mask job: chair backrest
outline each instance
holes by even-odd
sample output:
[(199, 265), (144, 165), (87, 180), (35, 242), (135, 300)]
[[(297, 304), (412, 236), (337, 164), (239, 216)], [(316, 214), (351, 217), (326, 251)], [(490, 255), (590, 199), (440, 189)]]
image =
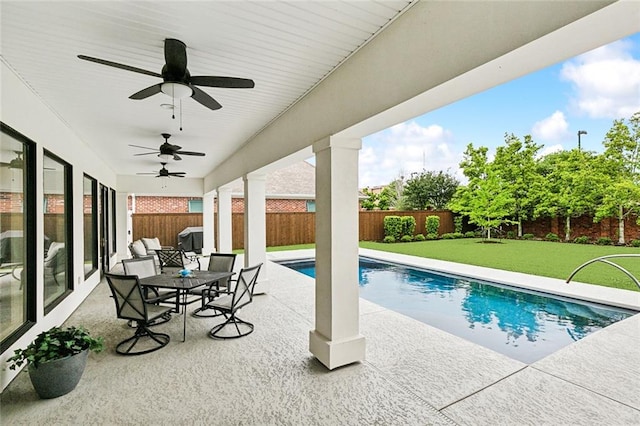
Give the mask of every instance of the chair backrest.
[(231, 305), (232, 312), (244, 306), (252, 301), (254, 290), (262, 263), (251, 267), (243, 268), (240, 272), (237, 279), (232, 282), (236, 284), (233, 290), (233, 297)]
[(119, 275), (106, 273), (105, 276), (116, 304), (116, 309), (118, 318), (143, 321), (147, 321), (147, 305), (144, 300), (142, 288), (136, 275)]
[(159, 274), (154, 257), (151, 255), (141, 257), (132, 259), (123, 259), (122, 262), (125, 275), (136, 275), (141, 278), (157, 275)]
[[(233, 253), (211, 253), (209, 258), (208, 271), (217, 272), (229, 272), (233, 271), (234, 266), (237, 255)], [(222, 281), (219, 283), (221, 287), (225, 287), (228, 288), (231, 277), (223, 282)]]
[(184, 269), (184, 260), (182, 252), (180, 250), (170, 249), (163, 249), (159, 250), (156, 250), (160, 263), (161, 270), (166, 267), (179, 268)]

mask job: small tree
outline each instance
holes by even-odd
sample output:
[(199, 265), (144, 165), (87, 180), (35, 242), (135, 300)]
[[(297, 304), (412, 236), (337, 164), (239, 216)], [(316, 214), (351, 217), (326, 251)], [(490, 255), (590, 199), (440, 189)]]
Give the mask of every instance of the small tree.
[(361, 200), (360, 204), (363, 209), (368, 210), (374, 210), (377, 204), (378, 200), (378, 195), (374, 193), (368, 188), (364, 188), (362, 191), (365, 196), (366, 194), (367, 198), (362, 200)]
[(458, 188), (449, 206), (452, 211), (460, 213), (469, 217), (469, 221), (481, 227), (487, 235), (487, 239), (491, 239), (491, 229), (496, 228), (504, 223), (514, 223), (508, 218), (512, 212), (515, 202), (511, 192), (506, 188), (507, 184), (501, 177), (499, 170), (487, 161), (487, 147), (482, 147), (475, 149), (472, 144), (469, 144), (460, 165), (464, 173), (469, 179), (469, 185)]
[(401, 239), (402, 235), (402, 221), (400, 216), (385, 216), (383, 220), (384, 232), (385, 237), (393, 237), (397, 241)]
[(445, 207), (455, 192), (460, 183), (455, 177), (444, 172), (424, 171), (421, 173), (412, 173), (404, 188), (403, 195), (406, 208), (420, 210), (432, 207), (432, 208), (441, 209)]
[(431, 215), (426, 217), (425, 224), (426, 233), (429, 234), (433, 234), (438, 235), (440, 221), (440, 217), (438, 216)]
[(640, 112), (636, 112), (629, 121), (630, 126), (626, 125), (623, 120), (616, 120), (606, 136), (604, 143), (605, 151), (600, 157), (604, 175), (607, 181), (602, 199), (595, 212), (594, 222), (598, 222), (606, 217), (615, 216), (618, 220), (618, 244), (625, 244), (625, 219), (634, 214), (640, 216)]
[(402, 228), (402, 232), (403, 236), (409, 236), (413, 237), (415, 231), (416, 225), (416, 221), (414, 217), (412, 216), (405, 216), (401, 217)]

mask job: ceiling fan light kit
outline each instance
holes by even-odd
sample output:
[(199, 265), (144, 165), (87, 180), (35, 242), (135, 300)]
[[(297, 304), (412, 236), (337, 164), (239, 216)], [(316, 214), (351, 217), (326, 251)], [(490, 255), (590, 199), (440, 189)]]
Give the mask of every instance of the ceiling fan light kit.
[(222, 107), (216, 100), (196, 86), (224, 88), (253, 88), (255, 85), (252, 79), (216, 76), (191, 76), (187, 67), (186, 44), (179, 40), (168, 38), (164, 40), (164, 50), (165, 64), (160, 73), (150, 71), (135, 67), (85, 55), (78, 55), (79, 59), (155, 77), (162, 78), (163, 82), (151, 86), (131, 95), (130, 99), (138, 100), (145, 99), (158, 93), (164, 93), (175, 99), (190, 97), (211, 110), (216, 110)]
[(175, 99), (182, 99), (188, 97), (192, 97), (193, 91), (189, 86), (179, 83), (170, 82), (166, 82), (161, 84), (161, 89), (162, 93), (166, 94), (171, 97)]

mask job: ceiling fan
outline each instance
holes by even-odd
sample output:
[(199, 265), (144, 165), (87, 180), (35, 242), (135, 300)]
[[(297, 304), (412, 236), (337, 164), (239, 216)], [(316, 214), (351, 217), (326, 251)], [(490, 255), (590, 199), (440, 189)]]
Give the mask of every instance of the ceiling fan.
[(190, 96), (199, 103), (212, 110), (220, 109), (222, 107), (215, 99), (196, 86), (228, 88), (254, 88), (254, 80), (241, 78), (213, 76), (191, 76), (187, 68), (186, 44), (179, 40), (168, 38), (164, 42), (164, 48), (165, 64), (160, 73), (149, 71), (135, 67), (84, 55), (77, 55), (80, 59), (155, 77), (162, 78), (163, 82), (146, 88), (130, 96), (130, 99), (140, 100), (162, 92), (174, 98), (182, 98)]
[(0, 162), (0, 167), (7, 167), (13, 169), (22, 169), (24, 166), (24, 161), (22, 155), (23, 155), (22, 151), (14, 151), (14, 153), (18, 156), (9, 162)]
[(167, 133), (161, 133), (162, 137), (166, 140), (164, 143), (160, 145), (159, 149), (152, 148), (136, 145), (129, 144), (129, 146), (151, 150), (154, 152), (134, 154), (136, 156), (155, 154), (157, 153), (159, 157), (167, 159), (170, 157), (177, 161), (182, 159), (178, 154), (184, 155), (199, 156), (205, 156), (205, 153), (188, 151), (182, 151), (182, 146), (175, 145), (168, 143), (168, 139), (172, 136)]
[[(162, 168), (158, 171), (156, 176), (154, 177), (185, 177), (186, 172), (170, 172), (165, 167), (167, 163), (163, 162), (161, 162)], [(149, 173), (136, 173), (139, 175), (151, 175), (156, 174), (156, 172), (153, 172)]]

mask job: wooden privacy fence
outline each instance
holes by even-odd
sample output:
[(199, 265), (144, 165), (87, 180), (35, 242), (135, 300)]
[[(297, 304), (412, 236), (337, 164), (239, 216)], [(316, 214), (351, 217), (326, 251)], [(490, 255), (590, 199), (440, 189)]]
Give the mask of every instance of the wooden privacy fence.
[[(284, 212), (282, 213), (266, 213), (266, 243), (268, 247), (277, 246), (315, 243), (315, 212)], [(168, 214), (132, 214), (134, 240), (144, 237), (158, 237), (162, 245), (177, 246), (177, 234), (187, 227), (194, 226), (202, 226), (202, 215), (198, 213)], [(449, 211), (359, 211), (359, 241), (381, 241), (384, 237), (383, 221), (385, 216), (393, 215), (402, 216), (414, 216), (416, 220), (416, 233), (425, 234), (425, 221), (427, 216), (436, 215), (440, 217), (440, 233), (453, 232), (453, 214)], [(237, 249), (244, 247), (244, 213), (232, 213), (232, 248)]]

